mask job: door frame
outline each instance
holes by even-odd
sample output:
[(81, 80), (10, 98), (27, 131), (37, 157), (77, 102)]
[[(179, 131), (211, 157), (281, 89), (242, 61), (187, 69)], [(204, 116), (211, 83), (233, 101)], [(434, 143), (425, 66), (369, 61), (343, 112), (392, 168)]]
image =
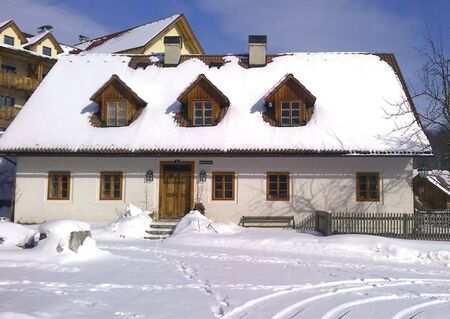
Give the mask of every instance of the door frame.
[[(164, 173), (164, 166), (167, 165), (172, 165), (177, 164), (174, 160), (172, 161), (160, 161), (160, 168), (159, 189), (159, 202), (158, 215), (158, 219), (163, 219), (161, 214), (162, 214), (162, 206), (163, 200), (162, 196)], [(190, 188), (191, 186), (190, 199), (191, 205), (195, 204), (194, 203), (194, 191), (195, 165), (195, 161), (181, 161), (180, 160), (179, 165), (189, 165), (191, 169), (190, 170)]]

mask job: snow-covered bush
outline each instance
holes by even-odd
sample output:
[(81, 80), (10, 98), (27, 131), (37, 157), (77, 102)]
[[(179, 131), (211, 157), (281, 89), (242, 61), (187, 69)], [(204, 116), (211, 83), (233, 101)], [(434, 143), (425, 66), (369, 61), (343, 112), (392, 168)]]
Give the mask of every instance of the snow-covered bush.
[(22, 247), (29, 246), (33, 246), (35, 241), (39, 240), (39, 234), (36, 233), (36, 231), (22, 225), (6, 221), (2, 221), (0, 224), (0, 244), (7, 246), (17, 246)]
[(106, 228), (106, 232), (112, 233), (116, 236), (122, 238), (143, 238), (147, 235), (146, 230), (148, 230), (150, 224), (152, 220), (149, 216), (150, 212), (142, 210), (136, 206), (132, 204), (127, 204), (125, 211), (117, 220), (110, 224)]
[(197, 210), (193, 210), (184, 216), (175, 228), (172, 237), (184, 233), (210, 233), (229, 234), (233, 234), (239, 232), (241, 228), (233, 223), (219, 222), (214, 222), (206, 217)]

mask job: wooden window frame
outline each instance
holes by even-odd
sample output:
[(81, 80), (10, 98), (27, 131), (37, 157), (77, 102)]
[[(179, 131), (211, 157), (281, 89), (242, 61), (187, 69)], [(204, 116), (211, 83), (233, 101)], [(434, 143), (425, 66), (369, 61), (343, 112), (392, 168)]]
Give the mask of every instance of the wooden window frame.
[[(128, 124), (128, 109), (129, 109), (128, 105), (128, 101), (125, 99), (106, 99), (105, 102), (105, 113), (104, 111), (105, 117), (104, 122), (107, 127), (120, 127), (127, 126)], [(109, 125), (108, 122), (108, 104), (110, 103), (114, 103), (116, 104), (114, 125)], [(118, 115), (119, 113), (118, 106), (120, 102), (124, 102), (125, 104), (125, 124), (123, 125), (118, 125), (118, 119), (119, 121)]]
[[(117, 171), (106, 171), (100, 173), (100, 190), (99, 199), (102, 200), (122, 200), (123, 198), (123, 172)], [(115, 175), (120, 175), (119, 184), (120, 196), (118, 197), (114, 197), (114, 189), (113, 184), (111, 181), (110, 186), (110, 196), (105, 198), (104, 194), (103, 189), (104, 191), (103, 177), (108, 175), (112, 176)]]
[[(213, 126), (214, 114), (214, 101), (212, 100), (193, 100), (192, 111), (192, 125), (197, 127), (208, 126)], [(197, 117), (195, 115), (195, 107), (196, 103), (201, 103), (202, 107), (202, 116), (201, 114), (202, 123), (201, 125), (197, 124), (195, 124), (195, 121)], [(211, 120), (211, 124), (205, 124), (205, 103), (210, 103), (211, 105), (211, 117), (210, 115)]]
[[(287, 127), (293, 127), (300, 126), (304, 122), (303, 111), (303, 104), (301, 100), (283, 100), (281, 101), (280, 102), (280, 109), (279, 107), (280, 113), (280, 126)], [(298, 117), (299, 123), (297, 124), (292, 124), (292, 118), (293, 120), (292, 113), (292, 104), (294, 103), (298, 103), (299, 105), (299, 113)], [(289, 103), (289, 115), (288, 117), (289, 121), (289, 125), (287, 125), (283, 124), (283, 118), (284, 118), (282, 113), (283, 111), (283, 103)]]
[[(15, 41), (14, 37), (8, 36), (9, 35), (4, 35), (3, 43), (7, 45), (14, 46), (15, 42)], [(6, 39), (10, 39), (12, 40), (12, 44), (7, 43), (6, 40)]]
[[(52, 54), (52, 48), (46, 46), (42, 46), (42, 54), (46, 56), (50, 56), (51, 58)], [(45, 51), (47, 48), (49, 51), (48, 53), (50, 54), (46, 54)]]
[[(235, 201), (235, 172), (213, 172), (212, 175), (212, 188), (211, 186), (212, 192), (212, 200)], [(216, 187), (215, 188), (216, 183), (215, 182), (216, 176), (226, 176), (231, 174), (232, 178), (232, 197), (230, 198), (226, 198), (225, 195), (225, 181), (224, 178), (222, 182), (223, 192), (223, 196), (221, 197), (216, 197), (215, 193)]]
[[(359, 202), (379, 202), (381, 197), (381, 193), (380, 188), (381, 190), (380, 181), (381, 183), (380, 173), (378, 172), (359, 172), (357, 173), (356, 174), (356, 201)], [(376, 176), (377, 179), (376, 184), (376, 198), (372, 199), (370, 196), (369, 177), (371, 176)], [(365, 198), (361, 199), (360, 196), (360, 186), (359, 177), (361, 176), (365, 176), (366, 189), (364, 190), (366, 194)]]
[[(269, 201), (289, 201), (290, 199), (290, 172), (267, 172), (266, 177), (266, 200)], [(273, 198), (274, 197), (271, 198), (269, 194), (270, 188), (270, 176), (274, 175), (278, 176), (282, 175), (286, 175), (287, 177), (287, 197), (285, 198), (280, 198), (279, 195), (280, 191), (279, 190), (279, 182), (277, 179), (277, 193), (278, 193), (277, 197)]]
[[(47, 200), (70, 200), (71, 186), (71, 172), (67, 171), (50, 171), (48, 172), (47, 187)], [(57, 187), (58, 189), (56, 197), (51, 196), (51, 189), (52, 185), (51, 180), (53, 176), (58, 176)], [(62, 196), (62, 181), (61, 177), (65, 175), (69, 176), (68, 177), (67, 184), (67, 196)]]

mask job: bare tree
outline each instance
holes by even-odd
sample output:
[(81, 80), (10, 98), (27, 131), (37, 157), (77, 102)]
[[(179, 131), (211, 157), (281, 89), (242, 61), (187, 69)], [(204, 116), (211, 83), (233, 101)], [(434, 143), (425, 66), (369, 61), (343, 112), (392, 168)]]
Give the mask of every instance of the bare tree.
[(421, 87), (419, 91), (413, 96), (425, 102), (425, 108), (418, 114), (424, 126), (436, 128), (450, 132), (450, 55), (446, 52), (442, 38), (441, 32), (435, 40), (432, 36), (428, 35), (426, 39), (429, 48), (423, 50), (419, 49), (419, 52), (425, 60), (419, 76)]

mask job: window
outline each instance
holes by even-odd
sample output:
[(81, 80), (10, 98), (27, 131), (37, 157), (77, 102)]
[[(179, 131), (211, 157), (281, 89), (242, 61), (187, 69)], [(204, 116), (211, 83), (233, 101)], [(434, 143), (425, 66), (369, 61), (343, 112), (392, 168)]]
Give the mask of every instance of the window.
[(212, 125), (212, 102), (210, 101), (195, 101), (194, 104), (194, 126), (208, 126)]
[(48, 172), (48, 200), (68, 200), (70, 191), (70, 172)]
[(122, 200), (122, 188), (123, 172), (102, 172), (100, 178), (100, 200)]
[(4, 44), (5, 44), (9, 45), (14, 46), (14, 38), (10, 36), (6, 35), (4, 35)]
[(127, 103), (125, 100), (120, 100), (116, 101), (108, 101), (107, 104), (107, 111), (106, 109), (107, 114), (106, 125), (109, 126), (124, 126), (126, 125)]
[(379, 173), (357, 173), (356, 176), (357, 189), (356, 190), (356, 201), (380, 201), (380, 186), (379, 188), (380, 178)]
[(285, 201), (289, 200), (289, 173), (284, 173), (286, 172), (280, 173), (272, 172), (267, 174), (267, 200), (274, 201)]
[(213, 173), (213, 177), (212, 184), (213, 182), (212, 193), (212, 200), (234, 200), (234, 187), (235, 173), (231, 172), (232, 173), (221, 173), (217, 172)]
[(14, 97), (6, 96), (0, 96), (0, 106), (11, 106), (11, 107), (15, 106), (15, 99)]
[(281, 102), (281, 126), (296, 126), (300, 125), (300, 101), (285, 101)]
[(1, 71), (5, 73), (14, 73), (15, 75), (16, 71), (16, 67), (8, 65), (6, 65), (2, 64), (1, 67)]
[(43, 55), (50, 56), (52, 55), (52, 49), (49, 47), (43, 46), (42, 51)]

